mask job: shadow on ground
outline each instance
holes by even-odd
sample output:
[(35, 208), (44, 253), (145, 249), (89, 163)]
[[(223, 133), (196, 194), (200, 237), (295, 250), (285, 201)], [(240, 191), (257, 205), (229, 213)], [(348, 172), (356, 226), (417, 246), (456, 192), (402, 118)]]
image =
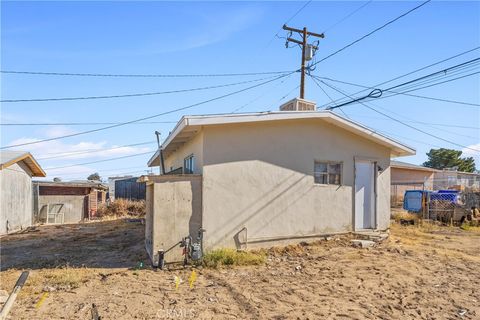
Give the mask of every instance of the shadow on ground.
[(0, 239), (1, 249), (0, 255), (1, 259), (0, 271), (14, 268), (19, 269), (35, 269), (61, 267), (65, 266), (76, 267), (101, 268), (134, 268), (141, 262), (148, 266), (147, 257), (144, 247), (144, 225), (138, 221), (126, 219), (79, 224), (41, 226), (32, 231), (24, 233), (7, 235)]

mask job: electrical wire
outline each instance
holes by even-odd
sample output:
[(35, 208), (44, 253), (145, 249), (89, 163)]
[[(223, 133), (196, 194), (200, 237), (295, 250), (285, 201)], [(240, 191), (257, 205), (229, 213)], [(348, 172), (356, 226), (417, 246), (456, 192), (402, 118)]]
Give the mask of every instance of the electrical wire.
[[(390, 90), (382, 90), (384, 91), (407, 96), (419, 98), (445, 102), (464, 105), (471, 106), (480, 106), (480, 104), (461, 101), (455, 100), (445, 99), (432, 97), (428, 96), (418, 95), (400, 92), (398, 92)], [(354, 83), (340, 80), (331, 78), (329, 77), (320, 77), (312, 75), (314, 78), (319, 79), (323, 79), (335, 82), (349, 85), (363, 88), (368, 89), (372, 89), (374, 88)], [(389, 95), (389, 96), (377, 98), (377, 99), (381, 99), (390, 97), (393, 95)], [(335, 106), (335, 102), (333, 99), (332, 102)]]
[[(0, 123), (0, 126), (77, 126), (98, 125), (106, 125), (119, 124), (122, 122), (59, 122), (55, 123)], [(157, 124), (178, 123), (175, 121), (144, 121), (146, 122), (142, 122), (132, 123), (135, 124)]]
[(126, 145), (119, 146), (110, 148), (105, 148), (89, 149), (78, 151), (69, 152), (57, 153), (49, 153), (56, 156), (41, 157), (35, 158), (38, 160), (44, 160), (51, 159), (64, 158), (74, 156), (81, 154), (95, 153), (100, 152), (113, 150), (131, 147), (144, 145), (156, 143), (156, 141), (147, 141), (149, 142), (144, 142)]
[[(440, 75), (451, 77), (451, 74), (447, 74), (447, 72), (456, 68), (460, 67), (464, 67), (470, 63), (477, 63), (480, 59), (480, 57), (472, 60), (458, 64), (454, 66), (438, 71), (432, 73), (428, 75), (423, 76), (385, 89), (375, 89), (369, 94), (365, 96), (358, 98), (353, 98), (352, 100), (342, 103), (338, 104), (334, 107), (330, 107), (329, 109), (341, 107), (345, 105), (357, 102), (369, 98), (378, 98), (382, 95), (381, 92), (383, 91), (387, 91), (405, 86), (417, 82), (422, 81), (430, 77), (437, 77)], [(472, 73), (443, 81), (419, 87), (408, 90), (401, 92), (407, 93), (413, 91), (419, 90), (434, 86), (453, 81), (461, 79), (467, 77), (480, 73), (479, 71)], [(372, 93), (377, 90), (381, 93), (379, 95), (373, 96)]]
[(148, 96), (160, 95), (178, 93), (200, 91), (233, 86), (249, 83), (262, 81), (268, 79), (274, 78), (277, 76), (269, 77), (227, 84), (194, 88), (183, 89), (166, 91), (156, 92), (141, 93), (127, 94), (117, 95), (95, 96), (73, 97), (49, 98), (25, 99), (10, 99), (0, 100), (0, 102), (7, 103), (30, 102), (63, 101), (86, 100), (106, 99), (117, 98), (126, 98)]
[[(289, 18), (284, 22), (284, 25), (289, 23), (292, 20), (302, 11), (314, 0), (309, 0), (304, 4)], [(266, 49), (272, 43), (275, 38), (280, 38), (279, 35), (280, 32), (282, 32), (283, 28), (282, 26), (270, 40), (265, 47)]]
[[(334, 103), (332, 98), (331, 97), (323, 88), (315, 79), (314, 77), (310, 75), (313, 81), (323, 92), (332, 102), (333, 103)], [(350, 118), (342, 108), (338, 108), (346, 118), (350, 119)]]
[[(462, 145), (457, 143), (453, 141), (448, 140), (438, 136), (430, 133), (411, 125), (393, 117), (370, 106), (365, 103), (360, 101), (361, 104), (369, 109), (386, 117), (394, 121), (424, 134), (445, 142), (455, 145), (459, 147), (471, 150), (476, 152), (480, 152), (480, 150), (468, 147), (469, 146)], [(341, 90), (323, 81), (320, 81), (332, 89), (350, 98), (352, 98), (350, 96)]]
[[(424, 70), (440, 64), (454, 59), (472, 52), (480, 49), (480, 46), (478, 46), (473, 48), (454, 55), (436, 62), (409, 72), (377, 84), (375, 86), (369, 87), (369, 89), (381, 86), (385, 84), (390, 83), (394, 81), (405, 77), (410, 75)], [(356, 92), (352, 95), (356, 95), (366, 91), (367, 89), (365, 90), (361, 90), (357, 92)], [(341, 98), (334, 101), (336, 103), (340, 101), (345, 101), (345, 98)], [(323, 105), (319, 107), (322, 108), (326, 106), (327, 105)]]
[(106, 159), (94, 161), (82, 163), (69, 165), (56, 167), (51, 167), (45, 168), (45, 170), (49, 170), (51, 171), (60, 169), (73, 167), (91, 164), (103, 162), (107, 162), (117, 160), (128, 158), (135, 157), (143, 155), (151, 154), (156, 150), (152, 150), (152, 151), (145, 152), (132, 155), (130, 155), (118, 157)]
[(354, 10), (344, 17), (329, 27), (325, 29), (322, 33), (324, 34), (328, 31), (332, 29), (341, 23), (345, 21), (359, 11), (365, 7), (373, 1), (371, 0), (370, 0), (366, 2), (359, 7)]
[(311, 67), (313, 67), (318, 64), (334, 56), (368, 37), (381, 30), (391, 24), (395, 22), (413, 12), (430, 2), (432, 0), (429, 0), (425, 1), (419, 5), (411, 9), (397, 17), (392, 20), (391, 20), (379, 27), (361, 37), (341, 48), (329, 55), (323, 58), (312, 65)]
[[(433, 126), (446, 127), (456, 128), (467, 129), (480, 130), (480, 127), (467, 126), (461, 125), (452, 124), (436, 123), (426, 122), (420, 121), (410, 120), (410, 122), (420, 124)], [(382, 117), (376, 117), (366, 116), (362, 114), (363, 115), (358, 115), (359, 117), (363, 117), (367, 118), (383, 120), (389, 120)]]
[[(264, 92), (255, 98), (235, 109), (230, 113), (235, 113), (241, 110), (254, 102), (259, 100), (265, 96), (270, 91), (264, 91)], [(285, 81), (289, 79), (291, 75), (289, 75), (281, 81), (275, 85), (272, 89), (274, 89), (278, 87), (284, 83)]]
[[(188, 105), (160, 113), (148, 116), (117, 124), (85, 131), (41, 140), (30, 142), (12, 145), (4, 146), (0, 147), (0, 149), (5, 149), (22, 146), (35, 144), (78, 136), (110, 129), (154, 118), (164, 115), (169, 114), (188, 109), (232, 96), (261, 86), (266, 84), (280, 79), (289, 75), (282, 75), (255, 85), (251, 86), (235, 91), (212, 98)], [(295, 71), (290, 73), (291, 74), (297, 71)]]
[(7, 74), (33, 75), (54, 76), (64, 76), (87, 77), (115, 77), (119, 78), (124, 77), (132, 78), (130, 77), (147, 78), (178, 78), (201, 77), (230, 77), (245, 76), (268, 75), (272, 75), (286, 73), (291, 71), (282, 71), (260, 72), (236, 73), (205, 74), (117, 74), (95, 73), (78, 73), (56, 72), (25, 71), (11, 70), (1, 70), (0, 73)]

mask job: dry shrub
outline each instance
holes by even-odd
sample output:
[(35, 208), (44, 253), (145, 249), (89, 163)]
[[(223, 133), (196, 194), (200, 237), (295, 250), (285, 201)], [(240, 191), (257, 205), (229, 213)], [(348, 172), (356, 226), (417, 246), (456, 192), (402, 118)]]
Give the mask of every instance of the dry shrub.
[(266, 254), (263, 252), (244, 251), (240, 251), (233, 249), (219, 249), (208, 252), (203, 259), (203, 264), (207, 267), (211, 267), (216, 268), (220, 266), (230, 266), (235, 265), (239, 266), (254, 265), (260, 265), (265, 263), (266, 258)]
[(419, 214), (414, 214), (403, 210), (401, 211), (396, 211), (398, 210), (391, 212), (391, 218), (398, 222), (401, 220), (407, 220), (411, 221), (412, 220), (414, 221), (419, 220), (420, 217)]
[(103, 204), (98, 208), (97, 213), (99, 217), (113, 217), (111, 216), (117, 217), (128, 216), (143, 217), (146, 211), (145, 200), (133, 200), (121, 199), (117, 199), (109, 204)]

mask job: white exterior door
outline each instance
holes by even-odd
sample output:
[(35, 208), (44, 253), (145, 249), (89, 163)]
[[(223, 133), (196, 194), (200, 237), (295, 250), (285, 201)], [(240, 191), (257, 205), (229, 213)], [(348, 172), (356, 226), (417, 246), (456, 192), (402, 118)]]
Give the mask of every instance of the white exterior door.
[(375, 229), (375, 180), (375, 163), (370, 161), (356, 161), (355, 164), (355, 230), (370, 229)]

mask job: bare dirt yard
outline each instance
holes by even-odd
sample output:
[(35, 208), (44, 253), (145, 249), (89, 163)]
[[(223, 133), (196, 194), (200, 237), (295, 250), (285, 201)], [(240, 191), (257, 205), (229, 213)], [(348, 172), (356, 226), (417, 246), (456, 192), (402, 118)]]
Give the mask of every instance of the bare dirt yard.
[[(117, 220), (85, 224), (39, 227), (39, 231), (7, 236), (1, 239), (1, 289), (10, 291), (22, 270), (30, 269), (30, 276), (18, 297), (10, 314), (10, 319), (92, 319), (92, 303), (96, 305), (101, 319), (399, 319), (480, 319), (480, 232), (443, 227), (392, 226), (390, 238), (372, 248), (355, 248), (350, 244), (351, 236), (336, 237), (299, 245), (269, 249), (266, 265), (214, 269), (196, 268), (197, 278), (191, 289), (188, 280), (193, 269), (180, 267), (167, 271), (156, 271), (150, 268), (143, 246), (144, 227), (141, 223)], [(175, 275), (183, 281), (175, 288)]]

